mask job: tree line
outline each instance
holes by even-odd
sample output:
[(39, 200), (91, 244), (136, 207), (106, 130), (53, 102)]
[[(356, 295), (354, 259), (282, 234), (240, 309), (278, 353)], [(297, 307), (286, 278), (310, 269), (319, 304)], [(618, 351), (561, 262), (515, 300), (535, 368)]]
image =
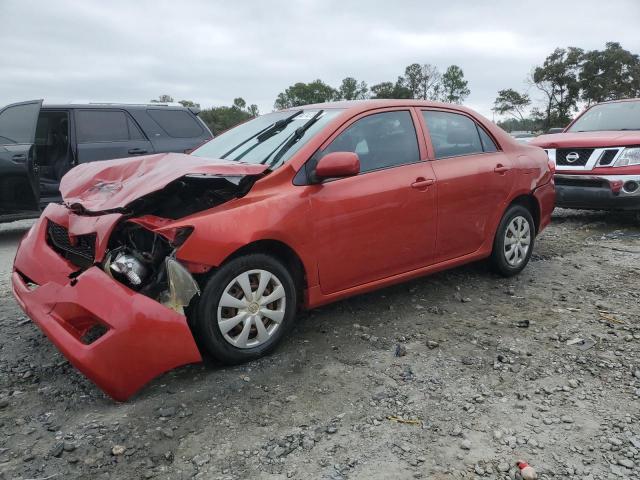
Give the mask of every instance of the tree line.
[[(369, 87), (365, 81), (359, 81), (352, 77), (346, 77), (336, 89), (319, 79), (308, 83), (298, 82), (290, 86), (278, 95), (274, 103), (274, 109), (282, 109), (316, 103), (344, 100), (379, 99), (423, 99), (453, 103), (462, 103), (470, 93), (463, 71), (458, 65), (450, 65), (442, 75), (436, 66), (415, 63), (406, 67), (403, 75), (398, 76), (396, 82), (388, 81), (382, 82)], [(232, 106), (220, 106), (201, 110), (199, 117), (208, 125), (214, 136), (249, 119), (259, 115), (258, 107), (254, 104), (248, 106), (242, 97), (234, 99)], [(152, 103), (171, 103), (175, 101), (171, 95), (161, 95)], [(186, 107), (194, 107), (201, 108), (199, 104), (189, 100), (180, 100), (179, 103)]]
[[(528, 92), (509, 88), (498, 91), (492, 110), (497, 114), (506, 117), (497, 123), (507, 131), (520, 130), (538, 131), (567, 125), (581, 107), (608, 100), (640, 97), (640, 56), (625, 49), (617, 42), (608, 42), (603, 50), (585, 50), (575, 47), (557, 48), (547, 56), (542, 64), (535, 67), (525, 81), (529, 86)], [(317, 103), (344, 100), (383, 99), (421, 99), (460, 104), (470, 95), (470, 90), (462, 68), (453, 64), (442, 73), (432, 64), (413, 63), (405, 68), (395, 81), (385, 81), (370, 86), (364, 81), (351, 76), (344, 78), (338, 86), (332, 86), (319, 79), (307, 83), (301, 82), (294, 83), (278, 94), (274, 103), (275, 110)], [(232, 106), (220, 106), (202, 110), (199, 116), (215, 135), (260, 114), (255, 104), (249, 105), (240, 97), (233, 100)], [(542, 100), (535, 105), (529, 92), (532, 88), (539, 93)], [(162, 95), (151, 102), (173, 102), (171, 95)], [(188, 107), (200, 107), (192, 100), (179, 100), (181, 104)]]
[(386, 81), (370, 86), (364, 81), (359, 81), (351, 76), (344, 78), (339, 86), (335, 88), (319, 79), (308, 83), (300, 82), (290, 86), (278, 95), (273, 107), (277, 109), (289, 108), (308, 104), (344, 100), (383, 99), (422, 99), (461, 104), (470, 93), (467, 80), (465, 80), (463, 71), (458, 65), (450, 65), (442, 75), (435, 65), (414, 63), (405, 68), (403, 75), (398, 76), (396, 81)]
[(538, 91), (543, 100), (537, 105), (533, 105), (531, 97), (527, 92), (520, 92), (511, 88), (500, 90), (494, 102), (493, 112), (510, 117), (497, 123), (506, 130), (546, 130), (553, 127), (565, 127), (580, 108), (604, 101), (640, 97), (640, 56), (625, 49), (618, 42), (608, 42), (603, 50), (594, 50), (586, 51), (578, 47), (557, 48), (547, 56), (542, 64), (534, 67), (526, 82)]

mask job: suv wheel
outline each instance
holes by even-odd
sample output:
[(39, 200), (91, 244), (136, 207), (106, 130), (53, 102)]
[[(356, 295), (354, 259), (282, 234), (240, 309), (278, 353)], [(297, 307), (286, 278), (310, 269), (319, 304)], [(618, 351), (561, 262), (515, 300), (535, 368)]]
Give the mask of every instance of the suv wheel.
[(297, 293), (292, 276), (284, 266), (275, 258), (262, 254), (251, 254), (233, 259), (218, 269), (208, 281), (198, 305), (195, 326), (198, 338), (209, 354), (223, 363), (234, 364), (253, 360), (273, 350), (293, 324), (297, 303)]
[(491, 264), (496, 271), (505, 277), (509, 277), (520, 273), (528, 263), (532, 253), (535, 239), (535, 225), (529, 210), (520, 205), (512, 205), (505, 213), (496, 232), (491, 260)]

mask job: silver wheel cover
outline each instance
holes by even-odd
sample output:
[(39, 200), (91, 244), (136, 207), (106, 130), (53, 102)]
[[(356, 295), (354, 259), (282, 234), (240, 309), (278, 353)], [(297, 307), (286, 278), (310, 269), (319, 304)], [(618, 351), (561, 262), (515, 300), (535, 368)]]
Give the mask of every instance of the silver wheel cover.
[(277, 276), (265, 270), (256, 269), (243, 272), (235, 278), (226, 286), (220, 299), (217, 310), (217, 317), (218, 327), (226, 341), (236, 348), (244, 349), (257, 347), (268, 341), (278, 329), (283, 321), (286, 307), (286, 293), (282, 283)]
[(531, 245), (531, 227), (528, 220), (522, 216), (515, 216), (509, 224), (505, 232), (504, 241), (504, 255), (508, 264), (513, 267), (519, 267), (525, 260)]

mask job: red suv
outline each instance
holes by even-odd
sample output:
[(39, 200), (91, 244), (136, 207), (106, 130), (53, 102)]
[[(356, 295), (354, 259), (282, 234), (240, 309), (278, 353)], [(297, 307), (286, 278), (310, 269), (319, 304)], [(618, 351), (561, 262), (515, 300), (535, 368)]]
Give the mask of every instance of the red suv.
[(50, 204), (22, 241), (15, 260), (12, 289), (21, 306), (75, 366), (115, 399), (124, 400), (155, 376), (176, 366), (202, 360), (199, 348), (223, 362), (234, 363), (255, 359), (273, 349), (293, 324), (298, 307), (310, 308), (346, 297), (488, 257), (498, 272), (509, 277), (522, 271), (531, 256), (535, 237), (549, 222), (555, 199), (552, 168), (543, 149), (518, 143), (493, 124), (465, 107), (428, 102), (387, 100), (312, 105), (264, 115), (218, 136), (189, 155), (173, 153), (79, 165), (62, 179), (63, 204)]
[(583, 209), (599, 209), (640, 210), (640, 98), (602, 103), (595, 105), (585, 111), (566, 128), (563, 133), (541, 136), (530, 142), (547, 150), (549, 157), (556, 165), (555, 181), (557, 190), (557, 205), (561, 207)]

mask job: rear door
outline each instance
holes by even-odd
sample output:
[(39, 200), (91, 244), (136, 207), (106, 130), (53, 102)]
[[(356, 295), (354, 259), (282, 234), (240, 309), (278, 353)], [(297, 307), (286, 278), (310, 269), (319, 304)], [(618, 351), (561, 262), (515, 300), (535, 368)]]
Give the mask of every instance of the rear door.
[(37, 161), (34, 148), (36, 127), (39, 113), (42, 105), (42, 100), (35, 100), (8, 105), (0, 111), (0, 215), (4, 216), (18, 214), (24, 211), (38, 210), (39, 190), (39, 183)]
[(78, 163), (105, 160), (155, 153), (151, 143), (146, 137), (135, 121), (124, 109), (95, 109), (76, 109), (74, 115), (75, 119), (78, 159)]
[(423, 110), (422, 115), (428, 138), (431, 142), (434, 157), (433, 166), (437, 183), (438, 229), (436, 248), (436, 261), (440, 262), (470, 254), (479, 249), (492, 232), (492, 221), (498, 211), (502, 211), (513, 187), (515, 174), (511, 160), (482, 126), (469, 116), (459, 112), (432, 110)]

